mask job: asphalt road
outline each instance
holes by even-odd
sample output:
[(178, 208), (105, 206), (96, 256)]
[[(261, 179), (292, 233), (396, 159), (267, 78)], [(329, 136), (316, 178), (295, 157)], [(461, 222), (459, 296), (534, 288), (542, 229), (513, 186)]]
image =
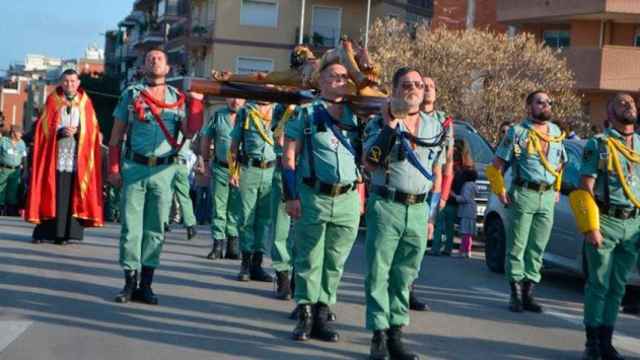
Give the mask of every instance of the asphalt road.
[[(122, 273), (117, 264), (117, 242), (119, 227), (114, 224), (98, 230), (87, 230), (85, 242), (62, 247), (51, 244), (30, 244), (32, 226), (17, 219), (0, 218), (0, 360), (73, 360), (126, 359), (147, 360), (246, 359), (366, 359), (371, 335), (364, 327), (363, 241), (357, 242), (349, 259), (339, 294), (339, 303), (334, 308), (338, 318), (336, 325), (341, 334), (341, 343), (333, 344), (312, 340), (301, 344), (290, 340), (290, 333), (296, 323), (286, 317), (295, 304), (273, 299), (273, 285), (262, 283), (242, 283), (235, 280), (240, 263), (231, 261), (212, 262), (204, 258), (210, 247), (208, 231), (203, 227), (196, 239), (187, 242), (184, 230), (175, 230), (168, 235), (161, 265), (157, 272), (154, 288), (161, 305), (117, 304), (111, 300), (123, 285)], [(490, 273), (484, 264), (481, 251), (476, 251), (472, 260), (443, 257), (425, 257), (418, 286), (420, 296), (429, 300), (433, 312), (412, 314), (412, 323), (406, 330), (408, 343), (426, 359), (579, 359), (583, 348), (582, 311), (582, 281), (558, 271), (547, 271), (538, 292), (539, 299), (547, 308), (546, 314), (512, 314), (507, 309), (507, 286), (502, 275)], [(630, 359), (640, 359), (640, 318), (621, 314), (615, 341), (619, 350)]]

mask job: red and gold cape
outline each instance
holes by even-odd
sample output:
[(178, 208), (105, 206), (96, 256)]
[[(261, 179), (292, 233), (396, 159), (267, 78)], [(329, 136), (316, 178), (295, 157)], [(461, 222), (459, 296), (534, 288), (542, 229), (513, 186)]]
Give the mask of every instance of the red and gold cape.
[(76, 171), (73, 185), (71, 205), (72, 216), (80, 220), (85, 227), (100, 227), (104, 225), (103, 214), (102, 166), (99, 124), (91, 101), (85, 92), (80, 89), (72, 101), (67, 100), (60, 87), (47, 97), (44, 111), (36, 125), (35, 132), (30, 182), (25, 217), (28, 222), (37, 224), (56, 217), (56, 172), (58, 152), (57, 140), (61, 109), (70, 105), (77, 106), (80, 110), (79, 131), (77, 135), (77, 148)]

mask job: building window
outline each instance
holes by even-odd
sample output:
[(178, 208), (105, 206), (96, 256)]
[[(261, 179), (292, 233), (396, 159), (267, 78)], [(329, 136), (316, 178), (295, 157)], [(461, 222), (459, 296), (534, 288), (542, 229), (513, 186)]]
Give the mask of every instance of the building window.
[(157, 16), (160, 17), (164, 16), (166, 12), (166, 0), (159, 0), (157, 4)]
[(253, 73), (260, 72), (269, 72), (273, 71), (273, 60), (264, 58), (242, 57), (238, 57), (236, 63), (236, 73), (241, 74)]
[(567, 30), (549, 30), (543, 32), (543, 40), (546, 45), (552, 48), (556, 49), (560, 49), (565, 48), (570, 46), (570, 32)]
[(640, 30), (637, 30), (634, 39), (634, 46), (636, 47), (640, 47)]
[(278, 20), (278, 0), (241, 0), (240, 24), (244, 25), (276, 28)]
[(342, 9), (335, 7), (313, 6), (312, 11), (312, 42), (314, 45), (326, 47), (333, 47), (337, 46), (341, 33), (341, 21)]

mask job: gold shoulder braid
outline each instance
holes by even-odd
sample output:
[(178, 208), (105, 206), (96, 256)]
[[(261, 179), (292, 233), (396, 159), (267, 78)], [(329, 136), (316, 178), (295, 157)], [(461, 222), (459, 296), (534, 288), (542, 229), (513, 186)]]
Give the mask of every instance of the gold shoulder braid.
[(609, 153), (608, 166), (608, 170), (610, 171), (614, 170), (623, 188), (624, 193), (629, 201), (636, 207), (640, 209), (640, 203), (633, 193), (624, 175), (622, 167), (620, 163), (619, 155), (620, 153), (629, 161), (635, 164), (640, 163), (640, 154), (637, 153), (618, 140), (608, 137), (607, 140), (607, 145)]
[(537, 153), (544, 168), (555, 177), (555, 187), (556, 191), (560, 190), (562, 178), (562, 170), (555, 169), (548, 161), (542, 149), (540, 139), (548, 143), (558, 143), (564, 140), (566, 134), (563, 132), (558, 136), (551, 136), (541, 133), (535, 129), (531, 128), (528, 133), (528, 139), (527, 152), (530, 153), (536, 152)]
[(295, 111), (295, 105), (289, 105), (286, 110), (274, 131), (274, 138), (279, 138), (284, 135), (284, 130), (285, 126), (287, 123), (291, 118)]
[(271, 146), (275, 145), (273, 139), (266, 134), (262, 114), (261, 116), (260, 112), (253, 108), (250, 108), (248, 112), (248, 121), (245, 122), (245, 130), (247, 130), (249, 126), (249, 121), (253, 122), (255, 127), (259, 134), (262, 139)]

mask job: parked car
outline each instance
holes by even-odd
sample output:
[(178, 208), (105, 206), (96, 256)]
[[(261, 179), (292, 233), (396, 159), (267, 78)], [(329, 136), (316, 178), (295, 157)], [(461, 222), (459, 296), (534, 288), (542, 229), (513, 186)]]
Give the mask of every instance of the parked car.
[(476, 199), (477, 207), (477, 222), (482, 227), (485, 210), (488, 202), (489, 194), (489, 183), (485, 173), (485, 168), (492, 162), (494, 155), (494, 151), (492, 147), (477, 131), (477, 130), (467, 122), (455, 120), (454, 123), (454, 135), (455, 139), (463, 139), (468, 145), (475, 163), (476, 170), (478, 173), (478, 180), (476, 181), (478, 192)]
[[(575, 219), (569, 203), (568, 194), (579, 186), (580, 180), (579, 172), (581, 164), (582, 154), (586, 141), (582, 140), (565, 140), (564, 144), (568, 155), (568, 161), (565, 167), (561, 191), (561, 198), (554, 211), (554, 222), (549, 243), (544, 255), (544, 264), (553, 265), (585, 276), (586, 264), (583, 255), (583, 235), (578, 231)], [(490, 194), (484, 218), (485, 250), (486, 263), (489, 269), (494, 272), (503, 273), (505, 264), (506, 236), (509, 225), (506, 209), (495, 194)], [(640, 286), (640, 275), (634, 270), (629, 283), (634, 286)], [(505, 174), (505, 184), (511, 184), (511, 173), (509, 169)]]

